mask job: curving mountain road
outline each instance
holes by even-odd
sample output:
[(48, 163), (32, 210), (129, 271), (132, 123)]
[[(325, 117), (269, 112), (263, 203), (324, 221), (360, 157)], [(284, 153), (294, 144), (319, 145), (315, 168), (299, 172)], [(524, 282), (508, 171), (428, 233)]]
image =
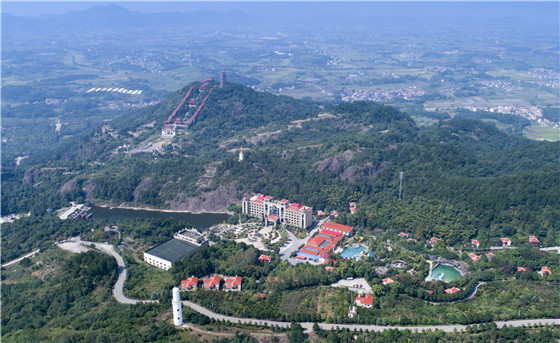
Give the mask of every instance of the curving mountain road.
[(38, 249), (34, 251), (24, 255), (18, 258), (8, 262), (1, 265), (3, 267), (7, 267), (20, 261), (24, 259), (32, 256), (40, 252), (40, 249)]
[(118, 277), (113, 290), (113, 294), (117, 302), (125, 304), (150, 303), (157, 303), (157, 300), (137, 300), (126, 297), (123, 293), (123, 288), (127, 273), (122, 256), (117, 253), (112, 245), (87, 241), (83, 241), (78, 237), (73, 237), (70, 242), (63, 242), (56, 245), (61, 248), (75, 252), (92, 244), (94, 245), (96, 249), (112, 256), (116, 259), (118, 267)]
[[(112, 245), (85, 241), (81, 241), (79, 237), (74, 237), (71, 242), (63, 243), (67, 245), (58, 244), (58, 246), (64, 249), (74, 251), (76, 247), (74, 249), (66, 244), (72, 243), (82, 248), (86, 245), (94, 244), (97, 249), (112, 256), (116, 259), (118, 266), (118, 278), (112, 293), (119, 303), (129, 304), (146, 303), (157, 303), (157, 300), (139, 300), (127, 298), (123, 293), (123, 286), (126, 279), (126, 271), (123, 258), (115, 251)], [(446, 332), (461, 331), (465, 330), (468, 325), (442, 325), (420, 326), (386, 326), (359, 324), (343, 324), (317, 323), (323, 330), (331, 330), (339, 328), (344, 328), (355, 331), (362, 330), (377, 331), (377, 332), (391, 329), (406, 330), (441, 330)], [(264, 325), (270, 326), (275, 325), (279, 327), (287, 328), (292, 324), (289, 322), (285, 322), (247, 318), (240, 318), (218, 314), (192, 302), (184, 300), (182, 303), (196, 311), (213, 319), (235, 323), (245, 324)], [(501, 328), (505, 325), (516, 327), (535, 325), (539, 324), (560, 326), (560, 319), (550, 318), (545, 319), (535, 319), (504, 321), (496, 321), (497, 328)], [(302, 322), (301, 324), (304, 329), (308, 330), (312, 329), (314, 323), (308, 322)]]
[[(323, 330), (331, 330), (339, 328), (344, 328), (355, 331), (366, 330), (379, 332), (391, 329), (406, 330), (418, 330), (419, 332), (425, 330), (441, 330), (446, 332), (461, 331), (465, 330), (468, 325), (443, 325), (421, 326), (386, 326), (359, 324), (343, 324), (317, 323)], [(276, 321), (234, 317), (217, 314), (197, 304), (184, 300), (183, 304), (190, 307), (194, 310), (213, 319), (235, 323), (261, 325), (268, 325), (266, 326), (276, 325), (287, 329), (292, 323)], [(560, 325), (560, 319), (530, 319), (526, 320), (500, 321), (495, 322), (499, 329), (505, 325), (517, 327), (539, 324), (550, 325)], [(312, 329), (314, 323), (306, 322), (302, 322), (301, 324), (304, 329)]]

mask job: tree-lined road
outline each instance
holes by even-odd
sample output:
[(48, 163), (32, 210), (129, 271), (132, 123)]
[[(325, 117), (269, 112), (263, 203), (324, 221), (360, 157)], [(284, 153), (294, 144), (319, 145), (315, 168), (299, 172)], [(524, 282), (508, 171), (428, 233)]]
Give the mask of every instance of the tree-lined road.
[[(78, 237), (73, 237), (70, 242), (65, 242), (62, 244), (58, 244), (58, 246), (64, 249), (76, 252), (76, 248), (81, 248), (90, 246), (92, 244), (100, 251), (110, 255), (116, 259), (118, 267), (118, 277), (113, 290), (113, 294), (117, 302), (125, 304), (150, 303), (157, 303), (157, 300), (142, 300), (130, 299), (123, 294), (123, 289), (127, 274), (123, 258), (114, 249), (113, 245), (87, 241), (83, 241)], [(77, 247), (73, 247), (73, 245), (77, 245)]]
[(38, 249), (34, 251), (24, 255), (18, 258), (1, 265), (3, 267), (7, 267), (20, 261), (26, 258), (33, 256), (41, 251)]
[[(463, 331), (467, 328), (467, 325), (442, 325), (420, 326), (386, 326), (359, 324), (343, 324), (317, 323), (323, 330), (344, 329), (348, 329), (353, 331), (366, 330), (379, 332), (391, 329), (406, 330), (417, 330), (420, 332), (424, 330), (441, 330), (446, 332)], [(274, 325), (285, 328), (289, 327), (292, 323), (276, 321), (234, 317), (217, 314), (197, 304), (184, 300), (183, 304), (204, 315), (214, 319), (228, 322), (244, 324), (265, 325), (270, 326)], [(528, 319), (526, 320), (500, 321), (495, 322), (498, 328), (502, 328), (505, 325), (517, 327), (539, 324), (546, 325), (560, 325), (560, 319)], [(314, 323), (306, 322), (301, 322), (302, 327), (307, 330), (312, 329)]]
[[(99, 250), (114, 257), (116, 259), (118, 267), (118, 278), (112, 293), (119, 303), (127, 304), (148, 303), (157, 303), (157, 300), (139, 300), (127, 298), (123, 293), (123, 288), (126, 277), (126, 271), (123, 258), (115, 251), (113, 245), (85, 241), (81, 241), (79, 237), (75, 237), (70, 241), (58, 246), (64, 249), (74, 251), (78, 248), (88, 247), (92, 244)], [(339, 328), (353, 330), (353, 331), (366, 330), (379, 332), (391, 329), (406, 330), (441, 330), (446, 332), (461, 331), (465, 330), (468, 325), (440, 325), (418, 326), (388, 326), (357, 324), (345, 324), (317, 323), (323, 330), (331, 330)], [(286, 328), (290, 327), (291, 323), (278, 321), (254, 319), (255, 318), (240, 318), (218, 314), (192, 302), (184, 300), (182, 303), (199, 313), (213, 319), (235, 323), (274, 326)], [(545, 319), (534, 319), (503, 321), (496, 321), (497, 328), (501, 328), (505, 325), (516, 327), (539, 325), (555, 325), (560, 326), (560, 319), (550, 318)], [(301, 324), (304, 329), (308, 330), (312, 329), (314, 323), (308, 322), (302, 322)], [(72, 244), (77, 246), (72, 248)]]

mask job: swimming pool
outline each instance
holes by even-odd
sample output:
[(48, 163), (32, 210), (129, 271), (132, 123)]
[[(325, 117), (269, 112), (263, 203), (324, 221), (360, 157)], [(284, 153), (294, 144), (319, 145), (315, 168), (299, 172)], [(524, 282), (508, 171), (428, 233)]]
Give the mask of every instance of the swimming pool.
[(363, 246), (359, 246), (357, 247), (348, 247), (341, 253), (341, 257), (346, 258), (352, 258), (358, 255), (363, 251), (367, 250), (367, 247)]
[(454, 266), (447, 264), (440, 263), (436, 267), (431, 270), (431, 276), (426, 279), (426, 281), (441, 281), (450, 282), (457, 279), (461, 277), (460, 273)]

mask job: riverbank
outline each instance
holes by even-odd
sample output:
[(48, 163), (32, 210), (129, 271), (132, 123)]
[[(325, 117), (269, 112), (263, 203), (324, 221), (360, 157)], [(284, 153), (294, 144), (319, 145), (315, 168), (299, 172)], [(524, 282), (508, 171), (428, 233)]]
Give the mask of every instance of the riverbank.
[(212, 214), (222, 214), (233, 215), (230, 211), (225, 210), (221, 211), (200, 211), (182, 210), (162, 209), (143, 207), (124, 206), (120, 205), (119, 206), (115, 206), (100, 204), (95, 204), (94, 206), (111, 210), (114, 209), (136, 210), (143, 211), (161, 212), (166, 213), (176, 213), (199, 214), (203, 214), (207, 213)]

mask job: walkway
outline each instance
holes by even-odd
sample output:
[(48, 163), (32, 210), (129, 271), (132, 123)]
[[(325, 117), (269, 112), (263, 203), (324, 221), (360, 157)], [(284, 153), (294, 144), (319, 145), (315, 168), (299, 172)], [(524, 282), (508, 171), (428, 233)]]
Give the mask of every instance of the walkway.
[[(63, 249), (75, 252), (77, 248), (87, 247), (92, 244), (100, 251), (110, 255), (116, 259), (118, 267), (118, 278), (113, 290), (113, 294), (117, 302), (125, 304), (150, 303), (157, 303), (157, 300), (142, 300), (130, 299), (123, 294), (123, 288), (127, 273), (126, 272), (124, 261), (121, 255), (117, 253), (112, 245), (87, 241), (83, 241), (78, 237), (73, 237), (70, 242), (67, 241), (57, 245)], [(73, 247), (73, 245), (77, 245), (78, 247)]]
[[(468, 325), (442, 325), (420, 326), (386, 326), (359, 324), (343, 324), (317, 323), (323, 330), (331, 330), (339, 328), (344, 329), (348, 329), (353, 331), (366, 330), (379, 332), (391, 329), (406, 330), (417, 330), (420, 332), (424, 330), (441, 330), (447, 332), (464, 331)], [(285, 328), (289, 327), (291, 323), (277, 321), (246, 318), (239, 318), (217, 314), (197, 304), (185, 300), (181, 302), (187, 306), (200, 313), (213, 319), (235, 323), (272, 326), (273, 325)], [(548, 325), (560, 325), (560, 319), (530, 319), (526, 320), (500, 321), (495, 322), (499, 329), (505, 325), (517, 327), (539, 324)], [(306, 322), (302, 322), (301, 325), (304, 329), (312, 329), (314, 323)]]
[(29, 257), (33, 256), (41, 251), (38, 249), (34, 251), (24, 255), (18, 258), (1, 265), (2, 267), (6, 267), (21, 261), (22, 260)]

